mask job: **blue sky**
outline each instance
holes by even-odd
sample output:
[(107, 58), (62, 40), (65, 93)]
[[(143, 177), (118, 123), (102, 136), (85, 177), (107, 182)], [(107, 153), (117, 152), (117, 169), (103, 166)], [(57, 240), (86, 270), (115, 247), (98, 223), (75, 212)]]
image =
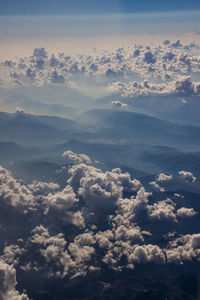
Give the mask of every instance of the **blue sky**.
[(161, 12), (135, 13), (130, 14), (126, 13), (120, 14), (80, 14), (75, 16), (73, 15), (30, 15), (0, 16), (0, 36), (5, 37), (30, 37), (50, 37), (69, 36), (73, 37), (94, 36), (114, 34), (126, 34), (149, 33), (186, 32), (199, 32), (200, 24), (200, 10), (195, 11), (169, 12)]
[(102, 14), (107, 13), (129, 13), (146, 12), (169, 11), (192, 10), (200, 9), (200, 0), (167, 0), (123, 0), (72, 0), (33, 0), (0, 0), (0, 15), (16, 15), (53, 14), (91, 14), (98, 13)]
[[(171, 0), (165, 1), (159, 0), (97, 0), (13, 0), (0, 0), (0, 31), (1, 51), (5, 57), (9, 57), (19, 53), (30, 53), (30, 44), (33, 48), (46, 45), (51, 48), (58, 43), (58, 39), (92, 37), (97, 38), (101, 36), (127, 35), (147, 33), (159, 33), (164, 34), (178, 32), (200, 32), (200, 0)], [(47, 40), (51, 38), (53, 42)], [(52, 46), (48, 46), (50, 42)]]

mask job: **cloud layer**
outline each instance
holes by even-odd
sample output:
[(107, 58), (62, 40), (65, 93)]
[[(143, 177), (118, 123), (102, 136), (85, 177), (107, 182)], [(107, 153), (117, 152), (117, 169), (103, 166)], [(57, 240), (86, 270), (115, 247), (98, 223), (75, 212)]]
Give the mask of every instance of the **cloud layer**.
[[(65, 188), (54, 183), (36, 182), (26, 185), (14, 179), (10, 172), (1, 167), (1, 206), (3, 211), (12, 210), (14, 218), (23, 218), (23, 223), (17, 222), (16, 234), (6, 241), (6, 237), (1, 241), (6, 244), (1, 255), (0, 273), (2, 277), (0, 291), (2, 299), (29, 299), (25, 294), (19, 294), (16, 288), (16, 268), (28, 273), (33, 271), (48, 278), (72, 278), (82, 276), (100, 270), (103, 264), (112, 270), (134, 269), (138, 265), (151, 263), (165, 266), (169, 263), (181, 264), (187, 261), (195, 260), (200, 261), (200, 234), (192, 232), (188, 227), (188, 233), (180, 232), (179, 222), (186, 222), (189, 217), (191, 225), (199, 216), (198, 212), (192, 207), (181, 206), (180, 199), (176, 194), (169, 198), (165, 193), (165, 189), (161, 190), (160, 196), (146, 190), (137, 179), (132, 179), (129, 173), (123, 173), (119, 168), (104, 172), (99, 168), (83, 163), (82, 159), (92, 163), (87, 156), (75, 154), (71, 151), (66, 151), (64, 156), (73, 160), (74, 164), (68, 169), (68, 177)], [(174, 180), (172, 175), (161, 173), (155, 177), (155, 182), (164, 185)], [(2, 218), (0, 230), (9, 237), (12, 226)], [(180, 171), (176, 178), (180, 176), (194, 184), (192, 172)], [(159, 242), (160, 238), (164, 238), (165, 242), (162, 246)], [(171, 233), (179, 227), (179, 233)]]

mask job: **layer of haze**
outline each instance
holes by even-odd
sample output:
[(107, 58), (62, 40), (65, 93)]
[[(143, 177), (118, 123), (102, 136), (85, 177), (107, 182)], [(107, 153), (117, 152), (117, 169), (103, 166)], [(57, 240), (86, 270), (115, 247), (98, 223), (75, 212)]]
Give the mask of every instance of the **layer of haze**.
[(63, 48), (74, 51), (76, 51), (81, 47), (81, 52), (90, 50), (95, 47), (100, 48), (105, 47), (113, 42), (115, 47), (116, 41), (120, 42), (121, 39), (124, 44), (126, 39), (125, 36), (136, 34), (152, 33), (183, 32), (197, 32), (200, 24), (200, 11), (183, 12), (141, 13), (130, 14), (84, 15), (51, 15), (47, 16), (41, 15), (34, 16), (29, 15), (17, 16), (0, 16), (0, 28), (1, 58), (10, 58), (16, 56), (31, 55), (31, 50), (35, 47), (45, 47), (51, 52), (56, 52)]

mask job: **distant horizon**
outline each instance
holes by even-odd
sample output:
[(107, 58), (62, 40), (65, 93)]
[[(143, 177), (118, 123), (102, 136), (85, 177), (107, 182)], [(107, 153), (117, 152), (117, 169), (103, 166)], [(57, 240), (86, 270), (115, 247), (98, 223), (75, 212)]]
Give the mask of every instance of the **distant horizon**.
[(0, 7), (1, 9), (1, 15), (32, 15), (37, 14), (41, 15), (46, 14), (58, 14), (62, 13), (77, 14), (114, 13), (130, 13), (152, 12), (173, 11), (177, 11), (184, 10), (184, 11), (200, 9), (200, 3), (196, 0), (192, 0), (189, 2), (186, 0), (178, 0), (160, 1), (156, 0), (148, 1), (144, 0), (142, 1), (120, 0), (112, 0), (108, 1), (104, 0), (100, 1), (90, 0), (85, 0), (84, 2), (80, 0), (45, 0), (41, 1), (37, 0), (33, 1), (20, 0), (13, 3), (13, 0), (3, 0)]
[(68, 14), (36, 15), (0, 15), (0, 37), (16, 37), (46, 37), (70, 36), (77, 37), (90, 36), (135, 34), (139, 33), (151, 33), (186, 32), (198, 32), (200, 27), (200, 10), (193, 11), (161, 12), (132, 13), (98, 14), (80, 14), (72, 15)]

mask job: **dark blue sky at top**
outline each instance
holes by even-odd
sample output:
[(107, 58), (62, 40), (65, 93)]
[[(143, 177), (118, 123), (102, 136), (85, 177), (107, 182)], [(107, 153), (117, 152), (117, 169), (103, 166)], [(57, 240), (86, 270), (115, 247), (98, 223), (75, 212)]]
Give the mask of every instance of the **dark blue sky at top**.
[(88, 14), (97, 13), (101, 14), (108, 13), (130, 13), (145, 12), (172, 11), (193, 10), (200, 9), (200, 0), (134, 0), (0, 0), (0, 15), (33, 15), (44, 14), (48, 15), (53, 14)]

